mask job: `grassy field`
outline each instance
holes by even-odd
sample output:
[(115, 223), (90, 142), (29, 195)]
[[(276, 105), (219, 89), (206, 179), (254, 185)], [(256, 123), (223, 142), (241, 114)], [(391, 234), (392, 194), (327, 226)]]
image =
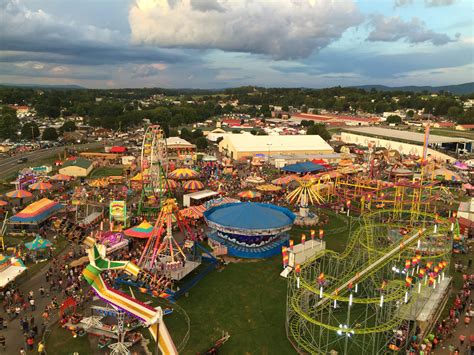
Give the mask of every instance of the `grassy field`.
[(106, 167), (102, 168), (98, 168), (93, 170), (89, 177), (92, 178), (97, 178), (111, 176), (120, 176), (124, 173), (122, 168), (114, 167), (110, 167), (104, 168)]
[(465, 131), (461, 131), (453, 129), (446, 129), (432, 128), (431, 127), (430, 132), (435, 135), (441, 135), (451, 137), (459, 137), (463, 138), (472, 139), (474, 140), (474, 132)]

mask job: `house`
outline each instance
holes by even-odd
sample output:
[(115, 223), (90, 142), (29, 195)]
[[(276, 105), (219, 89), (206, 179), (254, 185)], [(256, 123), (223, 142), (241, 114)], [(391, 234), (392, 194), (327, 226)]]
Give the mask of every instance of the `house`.
[(457, 130), (468, 131), (474, 130), (474, 124), (463, 124), (462, 125), (458, 125), (454, 128)]
[(66, 161), (59, 170), (59, 173), (62, 174), (74, 177), (87, 177), (93, 169), (94, 165), (92, 161), (86, 159), (81, 157), (77, 157), (76, 159)]

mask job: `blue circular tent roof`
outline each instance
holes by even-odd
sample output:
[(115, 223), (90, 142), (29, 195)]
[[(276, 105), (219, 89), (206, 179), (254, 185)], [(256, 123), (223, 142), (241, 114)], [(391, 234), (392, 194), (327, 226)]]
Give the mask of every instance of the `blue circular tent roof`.
[(297, 163), (288, 165), (282, 168), (283, 171), (291, 172), (296, 173), (307, 173), (317, 171), (322, 171), (327, 169), (324, 166), (310, 162), (300, 162), (302, 163)]
[(259, 230), (279, 229), (288, 227), (293, 223), (295, 216), (292, 212), (285, 208), (270, 204), (247, 202), (243, 203), (234, 203), (226, 204), (214, 207), (204, 212), (204, 216), (206, 220), (217, 227), (219, 226), (238, 229)]

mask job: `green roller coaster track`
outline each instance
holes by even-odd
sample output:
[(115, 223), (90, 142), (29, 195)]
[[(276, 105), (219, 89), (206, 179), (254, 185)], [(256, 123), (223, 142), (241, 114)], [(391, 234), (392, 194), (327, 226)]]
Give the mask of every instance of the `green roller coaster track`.
[[(422, 285), (420, 279), (419, 293), (422, 286), (424, 290), (421, 294), (408, 290), (404, 279), (389, 269), (391, 265), (401, 263), (401, 259), (410, 259), (423, 249), (422, 262), (433, 261), (449, 261), (452, 243), (452, 235), (459, 232), (457, 223), (452, 234), (449, 221), (429, 212), (416, 211), (416, 221), (413, 221), (413, 210), (384, 210), (365, 214), (357, 219), (359, 226), (350, 237), (346, 249), (341, 254), (330, 250), (319, 251), (301, 266), (299, 275), (292, 273), (289, 278), (287, 321), (287, 335), (298, 351), (325, 355), (331, 348), (345, 354), (360, 353), (383, 354), (387, 349), (386, 345), (393, 335), (393, 330), (399, 328), (406, 320), (401, 314), (412, 314), (411, 305), (425, 302), (431, 291), (428, 286)], [(410, 226), (413, 231), (394, 244), (387, 240), (387, 231)], [(328, 285), (322, 288), (315, 279), (321, 272), (325, 274)], [(357, 295), (346, 286), (356, 283), (361, 287)], [(395, 215), (400, 219), (391, 223), (384, 222), (385, 217)], [(377, 286), (387, 279), (386, 287), (381, 291)], [(410, 302), (406, 300), (410, 293)]]

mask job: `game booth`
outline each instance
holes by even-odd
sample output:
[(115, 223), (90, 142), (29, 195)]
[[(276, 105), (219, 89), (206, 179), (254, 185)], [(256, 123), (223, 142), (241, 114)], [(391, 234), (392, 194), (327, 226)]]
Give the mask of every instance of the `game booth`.
[(0, 254), (0, 289), (5, 288), (9, 283), (13, 281), (28, 269), (26, 267), (21, 259)]
[(35, 238), (32, 242), (25, 243), (25, 246), (28, 251), (26, 257), (34, 262), (43, 261), (49, 259), (52, 255), (51, 248), (53, 244), (49, 240), (45, 239), (38, 235), (37, 234)]

